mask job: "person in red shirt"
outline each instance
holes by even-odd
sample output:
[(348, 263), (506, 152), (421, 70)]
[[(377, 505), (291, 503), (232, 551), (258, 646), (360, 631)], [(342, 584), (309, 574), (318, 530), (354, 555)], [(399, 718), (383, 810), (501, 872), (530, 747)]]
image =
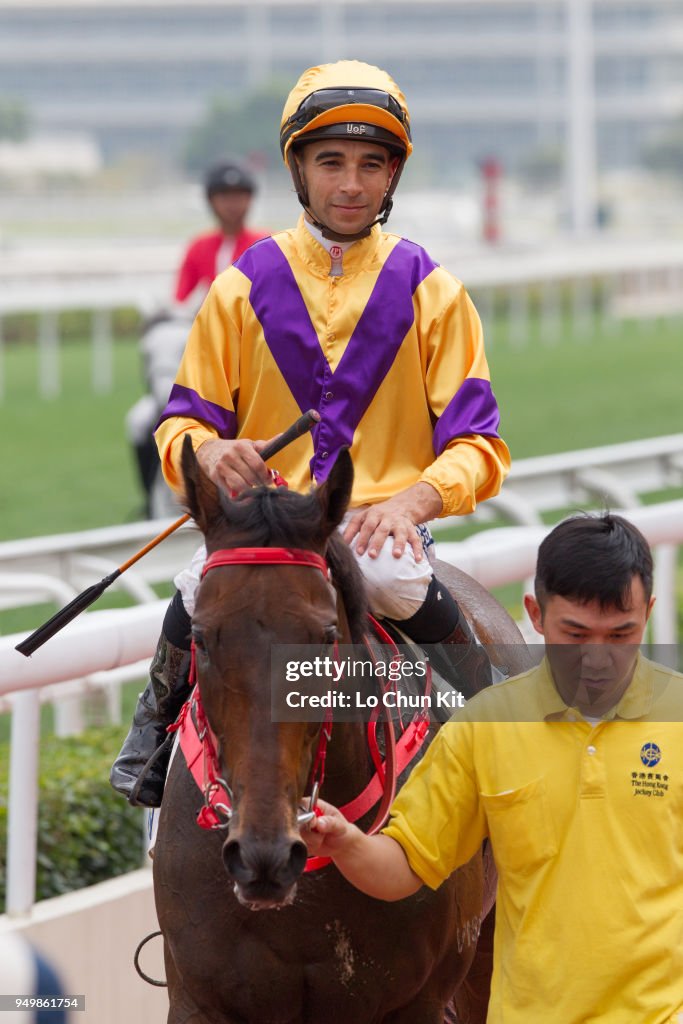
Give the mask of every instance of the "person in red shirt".
[(207, 201), (219, 225), (217, 230), (200, 235), (189, 244), (178, 273), (175, 290), (175, 301), (184, 303), (201, 286), (203, 299), (216, 275), (226, 269), (250, 246), (259, 239), (269, 236), (267, 231), (246, 229), (245, 223), (256, 189), (256, 182), (250, 170), (238, 160), (230, 159), (221, 162), (210, 168), (205, 178), (205, 189)]

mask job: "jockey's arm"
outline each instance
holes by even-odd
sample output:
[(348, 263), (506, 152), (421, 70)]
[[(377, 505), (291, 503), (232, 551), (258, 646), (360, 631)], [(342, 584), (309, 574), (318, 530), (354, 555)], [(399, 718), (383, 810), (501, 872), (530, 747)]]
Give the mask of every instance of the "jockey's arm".
[(359, 555), (367, 549), (370, 558), (376, 557), (389, 534), (394, 537), (393, 555), (400, 558), (407, 544), (411, 545), (417, 561), (421, 561), (423, 554), (422, 543), (415, 526), (438, 516), (443, 508), (443, 501), (438, 491), (427, 482), (418, 482), (386, 500), (359, 511), (349, 523), (344, 532), (344, 538), (349, 544), (357, 536), (356, 549)]
[(312, 820), (310, 830), (303, 834), (311, 854), (331, 857), (338, 869), (351, 884), (369, 896), (387, 901), (395, 901), (408, 897), (417, 891), (423, 884), (419, 876), (413, 872), (401, 845), (391, 837), (381, 834), (369, 836), (362, 832), (353, 824), (347, 821), (336, 807), (320, 800), (318, 805), (324, 814)]

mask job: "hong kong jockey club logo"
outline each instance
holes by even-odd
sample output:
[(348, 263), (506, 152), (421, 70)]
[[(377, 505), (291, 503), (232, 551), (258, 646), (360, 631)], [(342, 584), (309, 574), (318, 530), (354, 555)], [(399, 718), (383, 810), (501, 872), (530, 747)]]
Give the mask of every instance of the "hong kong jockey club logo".
[(338, 260), (342, 258), (343, 252), (341, 246), (335, 245), (330, 246), (330, 255), (333, 260)]
[(647, 767), (653, 767), (657, 765), (661, 758), (661, 751), (657, 744), (650, 742), (644, 744), (640, 752), (640, 758), (643, 764)]

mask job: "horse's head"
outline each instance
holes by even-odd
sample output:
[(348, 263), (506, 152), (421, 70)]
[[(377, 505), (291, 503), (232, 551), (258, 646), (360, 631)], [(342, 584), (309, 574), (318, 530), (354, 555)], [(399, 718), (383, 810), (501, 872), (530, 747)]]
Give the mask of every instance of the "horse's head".
[[(326, 573), (311, 565), (258, 563), (252, 564), (221, 564), (205, 573), (197, 592), (193, 624), (197, 678), (206, 715), (217, 739), (220, 770), (231, 792), (233, 813), (223, 851), (223, 862), (240, 901), (256, 910), (290, 903), (308, 855), (296, 820), (309, 774), (320, 723), (273, 722), (271, 704), (271, 650), (273, 645), (303, 645), (328, 650), (340, 633), (337, 594)], [(346, 512), (351, 492), (354, 471), (348, 451), (341, 452), (326, 482), (306, 496), (270, 486), (253, 489), (229, 501), (200, 470), (190, 440), (185, 437), (182, 459), (187, 508), (204, 534), (209, 555), (235, 548), (281, 548), (306, 550), (324, 557), (332, 534)]]

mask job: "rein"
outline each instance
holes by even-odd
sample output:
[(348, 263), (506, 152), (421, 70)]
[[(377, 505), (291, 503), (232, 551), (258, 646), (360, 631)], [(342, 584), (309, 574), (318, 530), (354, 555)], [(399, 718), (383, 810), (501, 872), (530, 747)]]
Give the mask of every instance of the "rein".
[[(340, 808), (346, 819), (354, 823), (379, 803), (375, 818), (368, 830), (370, 835), (379, 831), (387, 821), (396, 790), (397, 779), (422, 746), (429, 728), (429, 714), (423, 709), (417, 713), (397, 741), (388, 703), (384, 699), (368, 724), (368, 744), (376, 771), (363, 790), (354, 800)], [(226, 780), (221, 777), (216, 740), (204, 711), (198, 682), (189, 700), (183, 707), (175, 723), (169, 727), (168, 732), (179, 731), (179, 741), (189, 769), (204, 796), (204, 804), (197, 815), (197, 824), (207, 830), (228, 829), (233, 813), (233, 797)], [(202, 579), (211, 569), (229, 565), (298, 565), (318, 569), (327, 581), (332, 578), (325, 557), (304, 549), (277, 547), (242, 547), (217, 550), (208, 557), (203, 568)], [(322, 724), (310, 779), (311, 791), (307, 809), (298, 815), (298, 825), (305, 825), (318, 813), (317, 798), (324, 779), (327, 748), (332, 736), (332, 710), (328, 709)], [(369, 616), (370, 625), (377, 638), (392, 649), (392, 661), (401, 657), (394, 641), (375, 619)], [(385, 741), (385, 759), (383, 763), (375, 734), (380, 715)], [(311, 871), (329, 864), (331, 858), (309, 857), (305, 871)], [(195, 647), (193, 642), (190, 682), (196, 683)], [(431, 688), (431, 672), (427, 671), (427, 694)], [(366, 639), (368, 650), (374, 658), (370, 642)], [(389, 692), (392, 684), (383, 689), (383, 696)], [(339, 654), (335, 644), (335, 657)]]

